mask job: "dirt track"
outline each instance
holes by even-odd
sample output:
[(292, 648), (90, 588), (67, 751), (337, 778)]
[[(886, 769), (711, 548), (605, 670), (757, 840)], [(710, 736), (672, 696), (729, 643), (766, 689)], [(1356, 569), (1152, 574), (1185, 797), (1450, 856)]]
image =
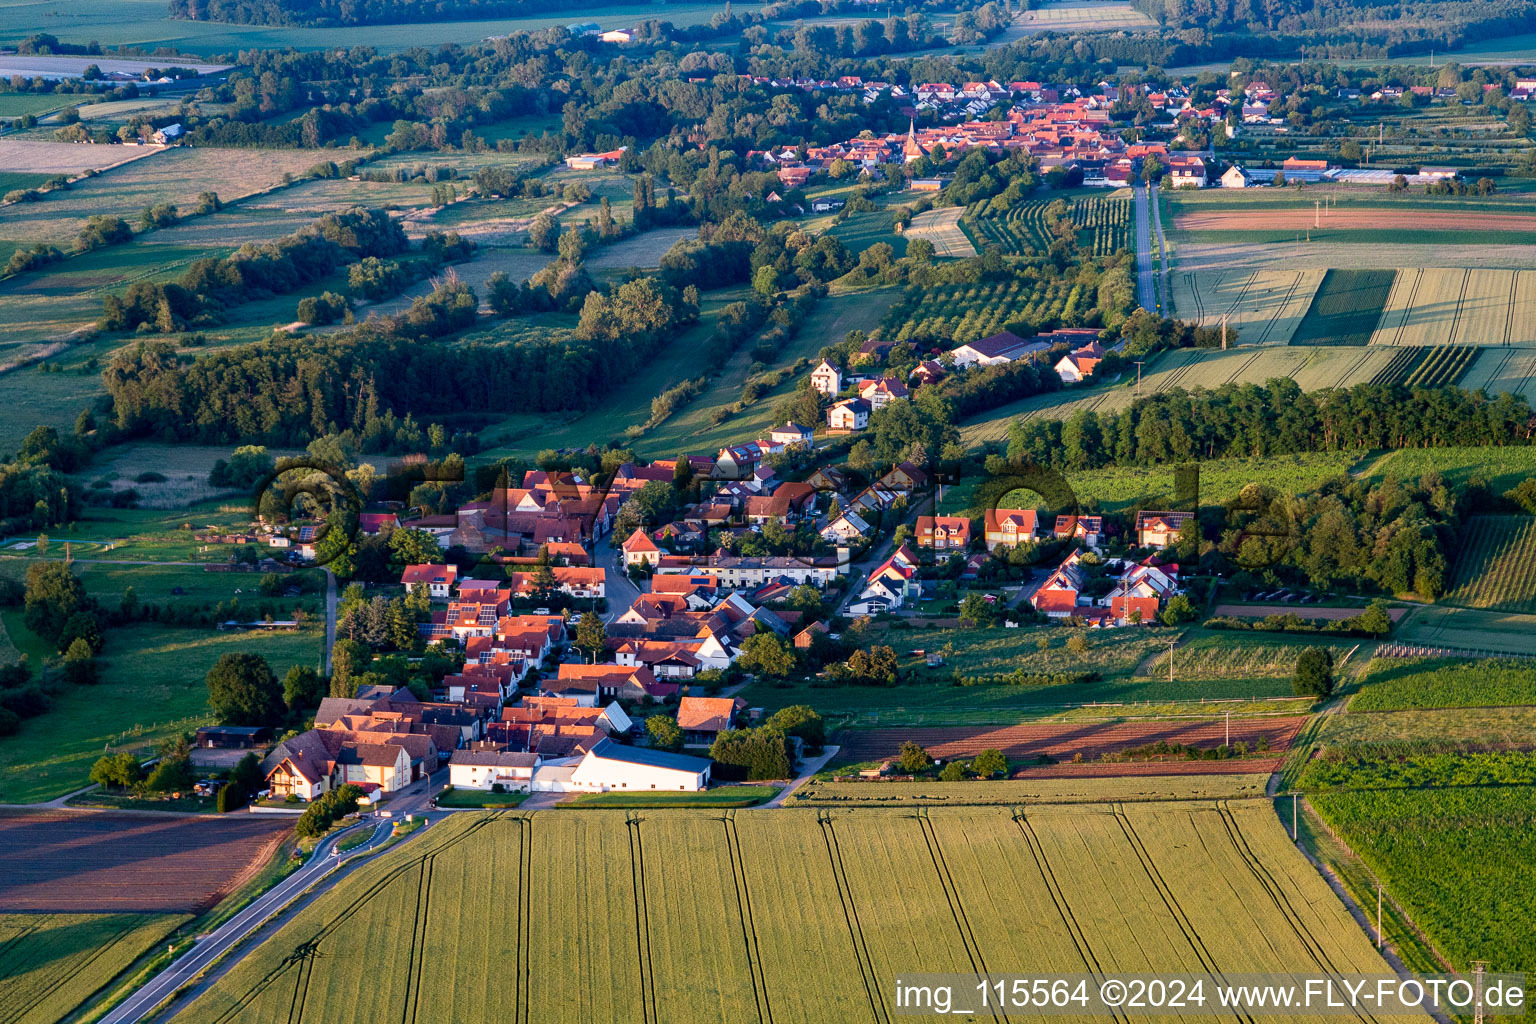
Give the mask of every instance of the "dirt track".
[[(1210, 720), (1173, 720), (1111, 723), (1062, 723), (982, 727), (947, 727), (845, 731), (841, 736), (840, 759), (859, 762), (895, 757), (904, 741), (915, 741), (937, 758), (969, 757), (993, 747), (1016, 761), (1044, 754), (1059, 762), (1070, 760), (1079, 753), (1087, 760), (1160, 740), (1205, 748), (1219, 746), (1226, 738), (1226, 722), (1218, 718)], [(1271, 751), (1283, 753), (1306, 718), (1298, 716), (1234, 719), (1231, 723), (1231, 741), (1246, 741), (1252, 748), (1260, 737), (1267, 737)], [(1105, 764), (1107, 774), (1138, 774), (1135, 764)], [(1216, 767), (1223, 762), (1186, 762), (1192, 767), (1180, 771), (1232, 771)]]
[(0, 912), (124, 912), (197, 911), (211, 905), (241, 881), (293, 824), (291, 817), (241, 814), (216, 819), (149, 814), (0, 811)]
[[(1482, 231), (1536, 231), (1536, 214), (1468, 213), (1445, 210), (1423, 210), (1404, 208), (1351, 208), (1333, 210), (1316, 222), (1322, 228), (1346, 229), (1399, 230), (1408, 222), (1417, 230)], [(1316, 212), (1312, 207), (1275, 209), (1257, 208), (1246, 211), (1212, 211), (1181, 214), (1176, 219), (1177, 229), (1188, 231), (1304, 230), (1313, 228)]]

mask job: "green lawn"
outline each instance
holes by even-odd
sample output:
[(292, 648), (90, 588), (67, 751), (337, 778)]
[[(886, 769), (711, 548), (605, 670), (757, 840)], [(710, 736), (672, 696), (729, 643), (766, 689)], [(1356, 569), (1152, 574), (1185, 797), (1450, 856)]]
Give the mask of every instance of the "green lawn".
[(437, 805), (444, 808), (475, 808), (508, 809), (516, 807), (529, 797), (527, 793), (496, 793), (488, 791), (451, 789), (439, 794), (436, 799)]
[(887, 243), (893, 248), (895, 258), (905, 255), (907, 240), (905, 236), (894, 232), (894, 211), (887, 207), (878, 210), (852, 213), (843, 222), (831, 226), (830, 233), (842, 241), (849, 251), (857, 254), (879, 242)]
[(1494, 491), (1502, 493), (1536, 473), (1536, 447), (1447, 447), (1443, 448), (1415, 448), (1386, 452), (1375, 457), (1360, 468), (1359, 475), (1373, 484), (1393, 475), (1401, 480), (1411, 480), (1432, 472), (1440, 473), (1449, 484), (1462, 484), (1474, 476), (1486, 479)]
[[(186, 731), (209, 720), (204, 676), (223, 653), (252, 652), (264, 655), (279, 678), (294, 664), (317, 664), (322, 638), (318, 629), (297, 633), (250, 634), (138, 624), (107, 630), (100, 683), (93, 686), (65, 688), (56, 697), (54, 707), (44, 715), (23, 721), (20, 732), (0, 740), (0, 802), (42, 802), (87, 785), (90, 765), (107, 749), (143, 750), (176, 731)], [(37, 665), (51, 652), (23, 625), (21, 609), (12, 608), (0, 614), (13, 643)]]

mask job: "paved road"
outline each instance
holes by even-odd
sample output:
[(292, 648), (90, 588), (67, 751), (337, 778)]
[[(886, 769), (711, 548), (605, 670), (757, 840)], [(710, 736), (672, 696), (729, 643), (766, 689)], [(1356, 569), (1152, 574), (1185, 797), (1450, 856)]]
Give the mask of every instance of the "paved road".
[(1155, 311), (1157, 307), (1151, 256), (1151, 234), (1148, 196), (1146, 187), (1138, 184), (1134, 189), (1134, 221), (1137, 257), (1137, 300), (1140, 306), (1149, 311)]
[(605, 588), (608, 610), (602, 617), (605, 624), (611, 622), (626, 611), (642, 591), (628, 577), (623, 568), (619, 566), (620, 550), (613, 545), (614, 534), (610, 533), (599, 540), (594, 541), (591, 555), (593, 566), (606, 570)]
[[(894, 528), (902, 523), (914, 524), (918, 516), (932, 513), (936, 506), (937, 494), (931, 494), (911, 508), (906, 516), (892, 525), (892, 533), (862, 557), (849, 562), (847, 575), (859, 582), (894, 552)], [(835, 614), (846, 614), (847, 606), (856, 601), (863, 587), (856, 584), (848, 592), (836, 609)]]
[(319, 845), (306, 865), (211, 933), (197, 941), (193, 947), (102, 1019), (100, 1024), (136, 1024), (177, 990), (207, 968), (217, 959), (265, 923), (306, 890), (318, 885), (345, 860), (350, 862), (360, 856), (367, 856), (388, 839), (395, 821), (387, 819), (375, 824), (368, 820), (358, 827), (374, 829), (369, 842), (341, 857), (331, 855), (335, 845), (354, 830), (348, 830), (328, 838)]
[[(1150, 194), (1149, 205), (1151, 210), (1152, 224), (1161, 261), (1161, 294), (1165, 308), (1169, 298), (1169, 280), (1170, 274), (1169, 255), (1162, 227), (1158, 197), (1158, 188), (1155, 184), (1150, 186)], [(1168, 316), (1166, 308), (1162, 312)]]

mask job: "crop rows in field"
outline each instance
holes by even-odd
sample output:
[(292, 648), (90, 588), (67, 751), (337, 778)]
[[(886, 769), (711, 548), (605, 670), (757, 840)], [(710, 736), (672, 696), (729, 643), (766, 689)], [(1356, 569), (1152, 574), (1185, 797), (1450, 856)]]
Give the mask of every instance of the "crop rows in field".
[(1536, 787), (1524, 786), (1470, 787), (1338, 791), (1315, 795), (1309, 800), (1327, 823), (1356, 852), (1431, 943), (1460, 968), (1479, 958), (1497, 963), (1500, 970), (1527, 971), (1536, 965), (1536, 914), (1528, 881), (1530, 866), (1536, 859), (1536, 830), (1529, 826), (1536, 814)]
[(1536, 613), (1536, 519), (1524, 516), (1475, 516), (1468, 521), (1461, 534), (1461, 550), (1455, 564), (1451, 587), (1445, 599), (1448, 603), (1513, 612)]
[[(1008, 254), (1022, 255), (1047, 250), (1053, 239), (1047, 225), (1046, 210), (1055, 199), (1039, 199), (1018, 204), (1002, 213), (983, 213), (984, 203), (974, 204), (966, 210), (966, 218), (984, 244), (996, 244)], [(1087, 197), (1073, 200), (1060, 200), (1069, 204), (1068, 217), (1076, 228), (1079, 246), (1097, 256), (1107, 256), (1131, 246), (1131, 198)]]
[(1324, 345), (1363, 346), (1368, 344), (1377, 328), (1397, 276), (1396, 271), (1367, 269), (1330, 269), (1324, 276), (1305, 315), (1291, 338), (1292, 345)]
[(1484, 349), (1463, 379), (1462, 386), (1470, 390), (1482, 389), (1491, 397), (1502, 392), (1524, 397), (1529, 402), (1536, 403), (1536, 349), (1522, 348)]
[(1481, 350), (1471, 346), (1446, 346), (1404, 348), (1394, 353), (1390, 362), (1371, 378), (1372, 384), (1401, 384), (1412, 387), (1429, 387), (1455, 384), (1469, 371)]
[(0, 974), (0, 1021), (4, 1024), (52, 1024), (69, 1016), (149, 949), (156, 947), (187, 918), (179, 915), (157, 914), (88, 915), (84, 914), (0, 914), (0, 961), (6, 968)]
[(1351, 699), (1347, 709), (1352, 712), (1473, 707), (1512, 707), (1536, 704), (1536, 664), (1527, 659), (1407, 658), (1374, 658), (1368, 666), (1358, 691)]
[(1234, 341), (1241, 344), (1280, 345), (1288, 342), (1307, 310), (1324, 274), (1316, 270), (1223, 270), (1181, 270), (1172, 279), (1175, 307), (1204, 326), (1216, 326), (1226, 322)]
[(885, 326), (886, 336), (895, 340), (952, 341), (956, 344), (965, 344), (1001, 331), (1008, 323), (1019, 321), (1035, 324), (1063, 322), (1094, 304), (1095, 297), (1061, 281), (1030, 281), (1017, 277), (1012, 280), (946, 286), (909, 293), (907, 299), (893, 310)]
[(1295, 970), (1298, 963), (1352, 974), (1385, 969), (1366, 938), (1286, 838), (1267, 802), (1059, 805), (1018, 811), (1002, 806), (912, 810), (802, 808), (749, 813), (564, 811), (454, 817), (324, 894), (183, 1011), (193, 1024), (318, 1020), (349, 1024), (382, 1020), (482, 1022), (715, 1022), (887, 1021), (895, 1015), (890, 979), (913, 968), (973, 975), (1026, 962), (1050, 973)]
[(1469, 346), (1527, 345), (1536, 343), (1536, 272), (1501, 269), (1452, 268), (1407, 268), (1398, 272), (1371, 343), (1410, 346), (1464, 345)]

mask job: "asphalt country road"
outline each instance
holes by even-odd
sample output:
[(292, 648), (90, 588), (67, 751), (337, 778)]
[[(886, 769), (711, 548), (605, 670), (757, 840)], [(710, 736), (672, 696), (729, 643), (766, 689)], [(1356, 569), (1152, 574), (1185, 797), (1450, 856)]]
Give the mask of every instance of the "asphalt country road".
[(293, 901), (342, 865), (370, 855), (388, 839), (397, 819), (389, 818), (372, 825), (368, 820), (357, 827), (374, 829), (369, 843), (341, 857), (333, 854), (336, 845), (355, 830), (349, 829), (322, 840), (306, 865), (209, 934), (198, 939), (193, 947), (101, 1019), (100, 1024), (136, 1024), (162, 1003)]

